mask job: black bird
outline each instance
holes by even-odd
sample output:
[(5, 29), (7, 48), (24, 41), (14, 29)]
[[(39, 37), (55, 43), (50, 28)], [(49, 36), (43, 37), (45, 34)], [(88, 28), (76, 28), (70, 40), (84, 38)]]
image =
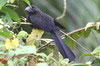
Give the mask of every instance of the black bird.
[(75, 59), (75, 55), (74, 54), (66, 44), (61, 38), (60, 35), (59, 36), (57, 32), (61, 29), (56, 25), (60, 25), (55, 21), (56, 20), (47, 14), (42, 12), (37, 6), (33, 5), (30, 7), (30, 6), (25, 8), (26, 11), (28, 15), (27, 20), (28, 18), (28, 21), (32, 23), (32, 27), (35, 28), (42, 29), (43, 30), (51, 33), (56, 44), (60, 52), (64, 58), (69, 58), (70, 61), (74, 61)]

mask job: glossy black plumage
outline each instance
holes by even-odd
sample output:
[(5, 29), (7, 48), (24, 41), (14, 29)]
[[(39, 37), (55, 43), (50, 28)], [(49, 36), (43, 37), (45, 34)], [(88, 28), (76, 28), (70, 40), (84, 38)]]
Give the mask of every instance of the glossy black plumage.
[[(47, 14), (42, 12), (39, 8), (33, 5), (31, 6), (33, 7), (28, 7), (24, 10), (26, 10), (28, 14), (28, 19), (30, 23), (31, 21), (33, 28), (43, 29), (41, 30), (43, 30), (51, 33), (53, 37), (60, 52), (64, 58), (69, 58), (70, 61), (74, 61), (75, 59), (75, 55), (74, 54), (69, 48), (66, 44), (61, 38), (60, 35), (57, 34), (57, 32), (61, 29), (57, 26), (61, 25), (55, 22), (57, 21), (53, 20), (55, 19), (53, 18)], [(60, 26), (61, 27), (63, 28), (64, 27)]]

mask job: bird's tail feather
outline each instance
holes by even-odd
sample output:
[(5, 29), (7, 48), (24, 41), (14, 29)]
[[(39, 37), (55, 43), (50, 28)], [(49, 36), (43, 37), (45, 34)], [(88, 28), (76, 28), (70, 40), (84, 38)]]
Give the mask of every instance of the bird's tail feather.
[(70, 61), (74, 61), (75, 59), (75, 55), (74, 54), (66, 44), (61, 38), (60, 35), (58, 35), (56, 31), (55, 31), (51, 32), (51, 33), (56, 44), (60, 52), (64, 58), (69, 58)]

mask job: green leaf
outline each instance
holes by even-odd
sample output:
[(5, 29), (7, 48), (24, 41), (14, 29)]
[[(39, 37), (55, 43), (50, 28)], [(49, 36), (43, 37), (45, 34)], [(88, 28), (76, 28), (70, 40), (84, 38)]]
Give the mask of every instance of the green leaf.
[(92, 54), (100, 53), (100, 46), (99, 46), (93, 50)]
[(76, 63), (72, 65), (76, 66), (90, 66), (88, 64), (78, 63)]
[(100, 19), (96, 19), (95, 22), (100, 22)]
[[(65, 40), (66, 44), (72, 49), (76, 48), (76, 46), (77, 44), (68, 37), (66, 37)], [(71, 38), (74, 38), (74, 34), (73, 37)]]
[(30, 1), (28, 0), (23, 0), (24, 2), (30, 6)]
[(21, 22), (19, 21), (21, 21), (19, 17), (15, 11), (9, 8), (5, 7), (3, 7), (0, 11), (4, 13), (8, 13), (13, 20), (19, 23)]
[(32, 31), (30, 35), (29, 36), (26, 41), (26, 45), (32, 45), (36, 44), (37, 47), (40, 43), (39, 41), (42, 36), (44, 32), (43, 30), (36, 29), (32, 29)]
[(96, 25), (97, 30), (99, 30), (100, 26), (100, 22), (97, 22)]
[(92, 28), (89, 28), (85, 31), (83, 31), (83, 34), (85, 38), (88, 37), (90, 33)]
[(8, 38), (11, 36), (11, 33), (7, 31), (3, 32), (0, 32), (0, 35)]
[(0, 66), (5, 66), (5, 65), (0, 62)]
[(100, 46), (99, 46), (90, 54), (84, 54), (79, 57), (81, 58), (85, 56), (92, 56), (93, 55), (97, 57), (98, 58), (100, 58)]
[(22, 46), (16, 49), (17, 50), (12, 50), (7, 53), (7, 57), (10, 58), (12, 58), (15, 54), (16, 56), (19, 55), (32, 54), (36, 54), (36, 47), (30, 46)]
[(14, 3), (15, 0), (8, 0), (7, 3)]
[(86, 28), (85, 26), (85, 31), (91, 26), (95, 25), (95, 22), (91, 22), (87, 23)]
[[(6, 51), (6, 48), (4, 43), (6, 43), (3, 41), (6, 41), (2, 39), (0, 43), (0, 51), (1, 51)], [(4, 54), (2, 52), (0, 54)]]
[(45, 60), (46, 59), (39, 58), (38, 61), (40, 62), (44, 62)]
[(12, 50), (8, 52), (7, 55), (8, 58), (12, 58), (15, 54), (13, 50)]
[(92, 55), (93, 53), (95, 57), (100, 58), (100, 46), (99, 46), (93, 50)]
[(13, 59), (15, 60), (10, 60), (7, 62), (8, 66), (17, 66), (18, 60), (19, 59)]
[(99, 66), (100, 64), (100, 58), (96, 58), (92, 63), (93, 66)]
[(23, 57), (20, 59), (19, 60), (20, 64), (22, 64), (23, 65), (24, 63), (25, 65), (28, 59)]
[(62, 65), (65, 66), (68, 64), (69, 60), (70, 59), (63, 59), (61, 62)]
[(50, 66), (46, 63), (38, 63), (37, 66)]
[(24, 31), (20, 31), (17, 36), (17, 37), (21, 38), (29, 36), (28, 35), (28, 33)]
[(52, 53), (48, 55), (47, 60), (47, 61), (51, 61), (49, 60), (53, 57), (53, 53)]
[(7, 0), (0, 0), (0, 10), (7, 2)]
[(11, 36), (12, 36), (13, 33), (8, 30), (4, 25), (2, 30), (0, 30), (0, 35), (8, 38)]
[(0, 25), (0, 29), (4, 28), (2, 27), (4, 26)]
[(30, 46), (20, 46), (22, 47), (15, 49), (17, 50), (13, 52), (17, 55), (24, 54), (36, 54), (36, 47)]
[[(90, 35), (91, 31), (91, 29), (95, 28), (93, 27), (94, 28), (89, 28), (85, 31), (86, 30), (82, 30), (78, 32), (76, 32), (70, 35), (70, 37), (71, 37), (75, 40), (77, 41), (78, 39), (82, 37), (86, 38)], [(65, 41), (70, 48), (72, 49), (76, 48), (77, 44), (77, 43), (72, 40), (72, 39), (68, 37), (67, 38), (66, 36)]]
[(79, 57), (82, 58), (85, 56), (91, 56), (93, 54), (84, 54)]
[(4, 52), (0, 52), (0, 55), (4, 55), (5, 53)]
[(47, 57), (48, 56), (44, 53), (37, 53), (36, 55), (43, 57)]
[(56, 61), (53, 57), (53, 53), (49, 54), (46, 58), (46, 60), (48, 63), (49, 64), (53, 63), (55, 61), (56, 63)]

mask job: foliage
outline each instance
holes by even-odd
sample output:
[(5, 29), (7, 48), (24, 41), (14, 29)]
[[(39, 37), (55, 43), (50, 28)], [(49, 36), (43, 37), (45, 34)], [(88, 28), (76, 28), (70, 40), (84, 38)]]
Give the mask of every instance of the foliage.
[[(54, 45), (53, 40), (51, 39), (40, 39), (44, 32), (45, 31), (34, 29), (32, 30), (31, 34), (30, 34), (23, 29), (20, 30), (22, 31), (18, 31), (19, 27), (23, 27), (21, 25), (13, 25), (13, 22), (18, 22), (16, 23), (20, 24), (21, 21), (25, 21), (25, 19), (21, 17), (26, 17), (20, 14), (18, 10), (22, 6), (18, 6), (23, 3), (25, 4), (29, 6), (31, 6), (29, 0), (0, 0), (0, 66), (6, 66), (4, 65), (11, 66), (46, 66), (81, 66), (99, 65), (100, 63), (100, 46), (99, 46), (92, 50), (93, 51), (89, 53), (85, 53), (84, 51), (81, 52), (85, 54), (78, 54), (78, 50), (75, 49), (77, 49), (81, 50), (83, 48), (75, 48), (78, 46), (76, 42), (75, 42), (71, 39), (69, 37), (65, 37), (66, 44), (67, 42), (69, 46), (69, 47), (74, 49), (77, 51), (73, 52), (76, 53), (77, 57), (81, 59), (88, 56), (92, 58), (89, 60), (84, 60), (85, 63), (82, 62), (78, 60), (77, 58), (75, 62), (70, 62), (69, 64), (69, 59), (63, 59), (60, 53), (59, 53)], [(91, 33), (93, 33), (93, 32), (97, 35), (99, 35), (100, 31), (100, 20), (96, 19), (96, 21), (89, 22), (83, 30), (78, 31), (71, 34), (70, 35), (75, 41), (82, 39), (80, 38), (90, 39)], [(83, 15), (83, 17), (86, 17), (87, 13), (92, 12), (94, 11), (90, 9), (89, 11), (82, 13), (81, 9), (76, 13), (75, 14), (76, 10), (70, 9), (68, 7), (68, 11), (69, 15), (70, 15), (74, 17), (72, 20), (73, 22), (75, 18), (77, 22), (77, 23), (81, 25), (81, 23), (82, 25), (84, 20), (80, 19), (76, 19), (80, 17), (79, 13)], [(31, 1), (31, 2), (36, 4), (38, 1), (38, 4), (44, 4), (50, 6), (50, 8), (48, 8), (53, 14), (57, 16), (60, 14), (59, 10), (55, 10), (55, 7), (51, 6), (54, 5), (56, 6), (55, 3), (53, 5), (52, 1), (48, 0), (49, 1), (39, 0), (33, 0), (36, 2)], [(96, 2), (97, 4), (97, 0), (91, 1), (89, 1), (89, 0), (84, 3), (83, 1), (73, 0), (68, 1), (68, 3), (73, 4), (73, 1), (75, 6), (69, 5), (74, 8), (74, 7), (78, 7), (81, 2), (83, 3), (81, 4), (86, 4), (86, 6), (89, 4), (89, 2), (94, 4)], [(97, 17), (98, 11), (96, 11), (95, 15), (91, 14), (92, 16), (92, 18), (91, 17), (90, 15), (88, 15), (89, 19), (91, 19)], [(72, 30), (74, 24), (70, 23), (71, 24), (67, 25), (70, 31)], [(40, 50), (38, 49), (45, 44), (47, 44), (50, 43), (50, 45)], [(60, 3), (63, 0), (53, 0), (56, 2)], [(91, 43), (87, 40), (89, 47), (87, 46), (89, 49)], [(65, 16), (65, 18), (60, 21), (66, 21)], [(90, 7), (86, 7), (88, 10), (89, 8)], [(91, 6), (92, 9), (93, 7), (90, 3)], [(79, 6), (85, 8), (82, 6), (83, 5)], [(76, 2), (78, 2), (78, 6), (77, 4)], [(50, 4), (51, 2), (52, 4), (52, 5)], [(54, 9), (49, 9), (52, 8)], [(69, 22), (71, 21), (70, 19)], [(99, 40), (98, 37), (97, 39)], [(79, 63), (76, 62), (78, 61)], [(45, 7), (47, 7), (46, 5)], [(60, 5), (59, 7), (61, 7)], [(97, 6), (93, 6), (95, 7)], [(24, 8), (23, 6), (22, 8)], [(75, 8), (77, 9), (79, 8)], [(45, 8), (44, 10), (46, 10)], [(88, 18), (84, 18), (86, 19)], [(72, 27), (69, 27), (70, 26)], [(75, 29), (75, 26), (74, 27)], [(27, 41), (24, 41), (25, 40)]]

